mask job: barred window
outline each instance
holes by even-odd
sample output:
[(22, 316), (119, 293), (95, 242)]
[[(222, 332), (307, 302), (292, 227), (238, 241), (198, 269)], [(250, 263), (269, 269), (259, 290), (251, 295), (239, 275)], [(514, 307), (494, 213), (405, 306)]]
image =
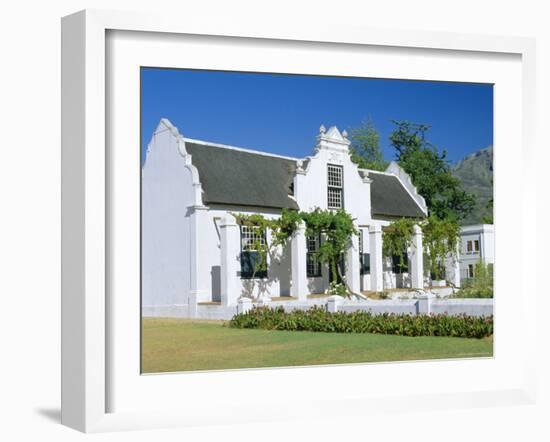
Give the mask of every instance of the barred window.
[(338, 209), (343, 208), (343, 166), (327, 164), (327, 170), (328, 186), (327, 191), (328, 209)]
[(258, 226), (251, 226), (241, 225), (241, 247), (243, 251), (254, 251), (257, 249), (257, 245), (264, 246), (266, 245), (266, 241), (265, 234)]
[(322, 275), (321, 264), (318, 257), (317, 253), (319, 249), (320, 243), (320, 235), (312, 235), (307, 237), (307, 248), (306, 259), (307, 277), (319, 277)]
[(264, 233), (258, 226), (247, 226), (243, 225), (240, 229), (241, 233), (241, 254), (240, 258), (241, 268), (241, 278), (267, 278), (267, 269), (260, 268), (265, 265), (265, 261), (267, 257), (265, 251), (260, 252), (257, 248), (266, 246), (265, 230)]

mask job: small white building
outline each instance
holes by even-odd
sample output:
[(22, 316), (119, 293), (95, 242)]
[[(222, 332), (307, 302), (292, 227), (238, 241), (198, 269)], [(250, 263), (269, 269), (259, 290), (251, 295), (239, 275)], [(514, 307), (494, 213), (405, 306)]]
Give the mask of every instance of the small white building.
[(313, 155), (303, 158), (292, 158), (186, 138), (167, 120), (163, 118), (152, 136), (142, 170), (142, 303), (144, 315), (195, 316), (197, 304), (236, 305), (239, 297), (305, 299), (312, 294), (324, 293), (329, 285), (329, 270), (318, 263), (312, 254), (321, 238), (306, 238), (304, 225), (297, 231), (287, 245), (268, 257), (267, 272), (257, 272), (251, 280), (250, 259), (254, 252), (249, 246), (258, 235), (253, 228), (238, 225), (232, 213), (260, 213), (267, 217), (279, 217), (283, 208), (309, 211), (316, 208), (327, 209), (344, 208), (355, 220), (360, 235), (353, 237), (342, 265), (347, 282), (353, 291), (377, 291), (398, 287), (424, 288), (422, 233), (418, 227), (414, 236), (413, 246), (408, 251), (408, 272), (397, 276), (390, 260), (384, 260), (382, 254), (382, 229), (396, 219), (403, 217), (422, 219), (428, 214), (424, 199), (418, 194), (409, 177), (395, 162), (384, 172), (361, 169), (350, 160), (348, 135), (334, 127), (327, 130), (321, 125)]
[(494, 224), (479, 224), (477, 225), (462, 226), (460, 233), (460, 274), (462, 280), (475, 277), (475, 272), (476, 264), (483, 263), (489, 265), (494, 265)]

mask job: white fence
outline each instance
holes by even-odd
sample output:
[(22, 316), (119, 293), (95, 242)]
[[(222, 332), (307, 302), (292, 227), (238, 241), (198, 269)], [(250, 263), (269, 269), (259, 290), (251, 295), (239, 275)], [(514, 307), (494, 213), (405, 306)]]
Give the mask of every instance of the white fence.
[[(424, 314), (446, 314), (454, 316), (462, 315), (475, 316), (489, 316), (493, 314), (493, 299), (440, 299), (427, 295), (417, 299), (397, 300), (377, 300), (355, 301), (346, 300), (338, 296), (332, 296), (327, 299), (314, 302), (299, 302), (293, 301), (262, 304), (272, 307), (282, 306), (287, 312), (298, 309), (307, 310), (315, 305), (323, 306), (330, 312), (344, 312), (349, 313), (357, 311), (363, 311), (375, 314), (382, 314), (386, 313), (415, 315)], [(254, 303), (247, 299), (240, 299), (237, 309), (238, 313), (248, 311), (258, 304)]]
[(477, 316), (489, 316), (493, 314), (493, 299), (444, 299), (436, 298), (430, 295), (424, 295), (414, 299), (372, 300), (351, 301), (338, 296), (332, 296), (327, 298), (313, 299), (304, 302), (294, 301), (253, 302), (246, 298), (239, 300), (237, 305), (227, 306), (212, 304), (198, 304), (194, 312), (186, 305), (182, 305), (175, 308), (142, 308), (143, 317), (171, 317), (222, 320), (228, 320), (238, 313), (246, 312), (256, 306), (267, 306), (274, 308), (281, 306), (287, 311), (298, 310), (306, 310), (316, 306), (325, 308), (330, 312), (344, 312), (349, 313), (357, 311), (363, 311), (375, 314), (382, 314), (386, 313), (415, 315), (424, 314), (446, 314), (456, 316), (460, 315)]

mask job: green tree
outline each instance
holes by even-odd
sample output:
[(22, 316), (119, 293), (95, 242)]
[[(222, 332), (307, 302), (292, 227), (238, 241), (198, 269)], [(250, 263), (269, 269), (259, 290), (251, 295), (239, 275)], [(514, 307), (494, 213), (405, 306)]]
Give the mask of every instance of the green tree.
[[(487, 224), (494, 224), (494, 199), (492, 196), (488, 201), (485, 207), (487, 211), (487, 212), (482, 218), (482, 223)], [(493, 186), (493, 180), (491, 180), (491, 186)]]
[(360, 166), (360, 168), (384, 171), (389, 163), (385, 161), (379, 144), (380, 136), (371, 119), (365, 121), (358, 127), (351, 130), (351, 139), (352, 143), (350, 148), (351, 160)]
[(431, 126), (403, 121), (392, 120), (396, 127), (390, 136), (390, 142), (396, 151), (396, 159), (400, 165), (410, 176), (419, 193), (424, 197), (430, 214), (442, 219), (449, 219), (459, 222), (471, 213), (475, 206), (476, 200), (474, 195), (463, 190), (460, 180), (452, 175), (450, 165), (446, 158), (447, 154), (445, 150), (441, 152), (434, 146), (427, 141), (425, 135)]
[(493, 205), (493, 198), (491, 198), (486, 205), (486, 209), (490, 212), (489, 213), (483, 216), (482, 219), (482, 223), (487, 224), (494, 224)]

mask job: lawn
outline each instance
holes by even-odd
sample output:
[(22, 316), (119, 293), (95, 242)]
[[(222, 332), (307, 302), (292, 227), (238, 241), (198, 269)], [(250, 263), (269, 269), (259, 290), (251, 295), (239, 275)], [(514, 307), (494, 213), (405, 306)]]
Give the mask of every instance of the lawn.
[(232, 329), (217, 321), (154, 318), (144, 318), (142, 322), (142, 373), (266, 367), (409, 360), (493, 356), (493, 338), (476, 339), (441, 337), (409, 337), (373, 334), (351, 334), (275, 331), (252, 329)]

